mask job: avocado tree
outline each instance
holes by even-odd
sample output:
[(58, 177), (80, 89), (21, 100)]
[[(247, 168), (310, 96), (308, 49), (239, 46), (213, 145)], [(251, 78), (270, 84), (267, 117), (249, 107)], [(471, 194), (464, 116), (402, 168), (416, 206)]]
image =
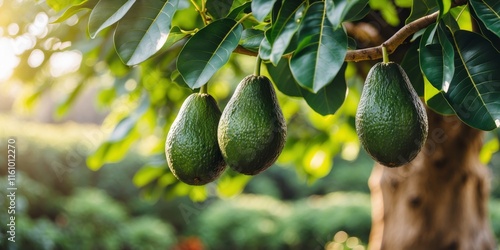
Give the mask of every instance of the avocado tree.
[[(45, 0), (57, 17), (55, 30), (68, 29), (67, 23), (76, 17), (86, 26), (71, 40), (84, 42), (86, 77), (110, 73), (118, 79), (98, 94), (101, 102), (116, 105), (117, 98), (128, 105), (114, 116), (118, 121), (111, 134), (87, 160), (90, 168), (97, 169), (106, 163), (120, 160), (146, 130), (164, 139), (154, 141), (151, 152), (157, 154), (157, 160), (143, 167), (133, 180), (152, 194), (186, 193), (196, 199), (199, 193), (206, 194), (205, 186), (192, 187), (178, 181), (166, 167), (164, 149), (166, 134), (179, 109), (179, 104), (191, 92), (213, 93), (229, 91), (235, 83), (227, 83), (225, 67), (229, 64), (237, 71), (261, 73), (270, 78), (279, 92), (281, 103), (299, 99), (337, 128), (316, 124), (324, 129), (321, 137), (307, 137), (307, 128), (299, 132), (289, 125), (286, 145), (282, 156), (304, 165), (300, 171), (313, 179), (323, 177), (329, 170), (331, 157), (347, 146), (360, 147), (355, 135), (355, 111), (351, 107), (359, 101), (359, 88), (373, 65), (383, 58), (400, 64), (410, 80), (412, 87), (426, 105), (428, 127), (426, 140), (416, 158), (402, 166), (391, 168), (377, 163), (368, 182), (372, 193), (373, 223), (369, 244), (371, 249), (494, 249), (495, 243), (490, 227), (487, 206), (489, 191), (488, 169), (478, 160), (484, 131), (492, 131), (500, 125), (500, 2), (493, 0), (328, 0), (324, 1), (280, 0), (219, 0), (147, 0)], [(230, 171), (220, 178), (217, 188), (223, 189), (229, 186), (243, 187), (249, 178)], [(83, 82), (73, 89), (59, 110), (63, 113), (83, 87)], [(282, 111), (291, 126), (302, 105)], [(237, 56), (255, 57), (255, 65)], [(309, 144), (296, 145), (302, 140), (309, 140)], [(384, 145), (386, 138), (380, 138), (379, 145)], [(395, 105), (389, 98), (385, 105)]]

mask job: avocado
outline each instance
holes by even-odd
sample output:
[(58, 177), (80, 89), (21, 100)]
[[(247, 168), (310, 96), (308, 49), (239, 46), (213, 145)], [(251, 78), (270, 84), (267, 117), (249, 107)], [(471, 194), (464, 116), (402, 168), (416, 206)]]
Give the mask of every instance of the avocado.
[(283, 149), (286, 139), (286, 123), (279, 105), (277, 99), (275, 91), (269, 79), (264, 76), (249, 75), (240, 82), (231, 98), (223, 111), (218, 128), (218, 142), (223, 156), (227, 164), (234, 170), (240, 173), (248, 175), (255, 175), (269, 168), (277, 159)]
[(166, 157), (168, 165), (174, 176), (183, 182), (192, 185), (203, 185), (213, 181), (222, 174), (226, 166), (217, 142), (217, 128), (221, 113), (214, 98), (208, 94), (200, 93), (192, 93), (184, 102), (176, 118), (172, 124), (168, 133), (165, 146)]
[(391, 62), (386, 63), (380, 62), (372, 67), (367, 76), (357, 110), (355, 122), (356, 130), (361, 143), (364, 148), (373, 159), (382, 164), (389, 167), (397, 167), (408, 163), (414, 159), (420, 151), (426, 139), (428, 131), (427, 115), (424, 106), (412, 86), (405, 72), (397, 63)]

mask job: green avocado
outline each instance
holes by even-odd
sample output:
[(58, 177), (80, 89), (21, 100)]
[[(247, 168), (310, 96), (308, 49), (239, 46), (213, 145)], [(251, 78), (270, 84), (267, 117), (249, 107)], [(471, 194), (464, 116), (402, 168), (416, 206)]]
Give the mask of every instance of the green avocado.
[(427, 115), (424, 106), (412, 86), (405, 72), (398, 64), (393, 62), (385, 63), (381, 62), (373, 66), (369, 72), (365, 83), (357, 110), (355, 123), (358, 136), (363, 147), (373, 159), (382, 164), (389, 167), (397, 167), (408, 163), (414, 159), (420, 151), (426, 139), (428, 131)]
[(227, 164), (234, 170), (240, 173), (248, 175), (255, 175), (265, 170), (275, 162), (283, 149), (286, 139), (286, 123), (277, 100), (276, 94), (270, 80), (264, 76), (251, 75), (244, 78), (239, 84), (224, 110), (221, 117), (218, 128), (218, 142), (223, 156)]
[(198, 93), (194, 93), (187, 98), (182, 105), (178, 115), (172, 124), (167, 136), (165, 148), (167, 162), (170, 169), (174, 175), (182, 182), (192, 185), (203, 185), (213, 181), (222, 174), (226, 166), (217, 142), (217, 128), (221, 113), (214, 98), (208, 94)]

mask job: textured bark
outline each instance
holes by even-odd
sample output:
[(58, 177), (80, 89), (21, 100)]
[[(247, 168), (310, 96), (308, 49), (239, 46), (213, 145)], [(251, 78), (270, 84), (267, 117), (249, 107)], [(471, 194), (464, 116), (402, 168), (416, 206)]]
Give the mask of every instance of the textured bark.
[(489, 194), (489, 173), (487, 167), (481, 164), (478, 157), (482, 142), (482, 132), (467, 126), (454, 117), (443, 117), (429, 110), (429, 133), (425, 146), (415, 160), (409, 164), (401, 167), (392, 169), (376, 164), (369, 181), (372, 197), (372, 209), (373, 223), (369, 246), (371, 250), (391, 250), (395, 249), (410, 250), (424, 249), (447, 250), (486, 250), (495, 249), (495, 241), (490, 227), (487, 206)]

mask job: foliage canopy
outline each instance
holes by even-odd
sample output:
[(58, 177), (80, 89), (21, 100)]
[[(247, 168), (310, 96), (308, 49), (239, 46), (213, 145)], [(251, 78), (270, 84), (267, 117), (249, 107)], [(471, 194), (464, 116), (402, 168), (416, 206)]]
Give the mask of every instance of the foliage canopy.
[[(312, 179), (324, 176), (331, 168), (331, 156), (360, 149), (353, 126), (353, 118), (363, 76), (367, 71), (367, 60), (375, 60), (381, 57), (381, 45), (386, 46), (394, 59), (403, 66), (419, 95), (424, 98), (428, 107), (445, 115), (455, 114), (468, 125), (483, 130), (492, 130), (500, 126), (500, 6), (496, 0), (402, 0), (398, 1), (378, 0), (333, 0), (317, 1), (287, 0), (274, 1), (212, 0), (153, 0), (149, 1), (119, 0), (47, 0), (47, 5), (60, 14), (55, 22), (60, 24), (49, 32), (76, 42), (85, 41), (85, 46), (79, 44), (86, 57), (82, 83), (76, 85), (59, 107), (58, 114), (62, 115), (82, 90), (85, 82), (94, 76), (112, 75), (117, 78), (98, 93), (99, 102), (104, 105), (126, 105), (122, 110), (111, 114), (115, 124), (110, 136), (88, 160), (89, 167), (96, 170), (106, 163), (121, 160), (137, 139), (149, 133), (163, 138), (174, 117), (180, 100), (209, 82), (212, 92), (224, 103), (233, 87), (230, 83), (250, 66), (240, 54), (260, 57), (265, 63), (267, 73), (279, 91), (286, 119), (291, 122), (289, 138), (280, 162), (295, 162), (302, 166), (300, 170)], [(158, 155), (158, 159), (140, 170), (134, 180), (138, 185), (151, 187), (150, 193), (156, 193), (168, 186), (177, 194), (188, 193), (194, 197), (206, 195), (206, 189), (186, 187), (178, 183), (165, 169), (164, 161), (161, 157), (163, 142), (159, 139), (147, 152)], [(218, 182), (219, 193), (226, 186), (242, 188), (249, 178), (229, 173)], [(302, 111), (300, 103), (303, 99), (316, 113)], [(63, 26), (73, 20), (76, 15), (80, 25)], [(47, 85), (37, 87), (31, 97), (38, 95)], [(376, 30), (372, 35), (366, 27)]]

